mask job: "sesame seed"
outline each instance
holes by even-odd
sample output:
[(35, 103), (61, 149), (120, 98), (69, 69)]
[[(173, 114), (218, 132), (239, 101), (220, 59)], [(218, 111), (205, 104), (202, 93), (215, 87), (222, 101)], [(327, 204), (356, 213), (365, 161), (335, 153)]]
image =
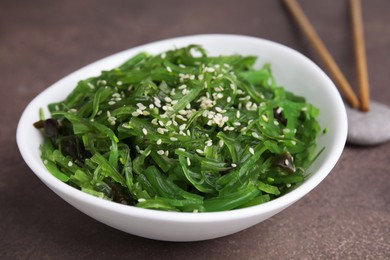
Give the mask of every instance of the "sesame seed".
[(221, 138), (221, 140), (219, 140), (218, 145), (222, 148), (224, 146), (224, 142)]
[(173, 123), (172, 120), (169, 120), (166, 124), (166, 126), (169, 126)]
[(155, 107), (154, 104), (150, 104), (149, 107), (151, 109), (153, 109)]
[(173, 101), (172, 100), (170, 97), (165, 97), (164, 100), (169, 103)]
[(196, 149), (196, 152), (200, 154), (204, 154), (204, 151), (200, 149)]
[(188, 156), (187, 158), (187, 165), (190, 166), (191, 164), (190, 158)]
[(238, 164), (232, 163), (231, 166), (232, 167), (234, 168), (238, 166), (236, 165)]
[(145, 202), (147, 200), (143, 198), (139, 198), (138, 201), (139, 202)]
[(179, 85), (178, 89), (182, 90), (187, 88), (188, 87), (184, 84), (180, 86)]
[(198, 77), (199, 80), (203, 80), (204, 78), (203, 74), (200, 74)]
[(92, 83), (88, 82), (87, 84), (88, 86), (91, 90), (95, 89), (95, 87)]
[(289, 163), (288, 159), (285, 159), (284, 163), (287, 167), (289, 164)]
[(212, 146), (212, 140), (210, 139), (205, 142), (206, 146)]
[(287, 134), (288, 133), (291, 131), (287, 128), (284, 128), (283, 131), (283, 133)]
[(215, 110), (220, 113), (222, 112), (222, 109), (219, 107), (215, 107)]
[(160, 155), (164, 155), (165, 151), (164, 153), (164, 150), (159, 150), (156, 152)]
[(144, 111), (143, 110), (142, 115), (146, 116), (150, 115), (150, 112), (146, 111)]
[(158, 139), (156, 142), (157, 145), (160, 145), (162, 143), (162, 139)]
[(276, 120), (274, 120), (274, 125), (278, 126), (279, 124), (280, 123)]
[(268, 117), (266, 115), (262, 115), (261, 118), (266, 122), (268, 122)]
[(73, 166), (73, 162), (71, 161), (69, 161), (68, 164), (69, 167)]
[(184, 131), (187, 125), (186, 124), (182, 124), (181, 126), (180, 124), (179, 130)]
[(182, 109), (183, 110), (179, 110), (178, 113), (182, 115), (186, 115), (187, 113), (187, 111)]
[(172, 71), (172, 69), (168, 66), (166, 67), (167, 71), (171, 73)]
[(239, 122), (234, 122), (233, 125), (236, 126), (240, 126), (242, 124)]
[(187, 151), (183, 148), (179, 148), (177, 149), (184, 152)]
[(122, 126), (123, 127), (127, 129), (130, 129), (131, 128), (129, 124), (127, 123), (123, 123)]
[(187, 95), (190, 91), (187, 89), (183, 89), (182, 91), (182, 95)]
[(254, 132), (252, 132), (252, 136), (255, 138), (259, 138), (260, 136), (259, 137), (258, 133)]
[(48, 160), (45, 159), (43, 162), (46, 166), (48, 164)]
[(177, 141), (179, 139), (175, 137), (170, 137), (170, 140), (173, 141)]
[(291, 186), (291, 184), (289, 183), (285, 185), (287, 186), (285, 187), (290, 188)]
[(296, 141), (292, 140), (291, 143), (292, 145), (296, 145)]
[(165, 126), (164, 122), (160, 120), (158, 120), (158, 124), (161, 126)]
[(136, 105), (141, 111), (146, 109), (146, 105), (145, 107), (142, 103), (137, 103)]
[(151, 123), (154, 125), (158, 125), (158, 121), (155, 117), (154, 119), (152, 119)]
[(280, 114), (282, 112), (283, 108), (282, 107), (278, 107), (276, 111), (277, 114)]
[(191, 136), (191, 133), (189, 129), (187, 129), (187, 135), (190, 136)]
[(147, 129), (145, 128), (143, 128), (142, 131), (144, 135), (147, 135), (148, 133)]
[(179, 64), (179, 67), (181, 68), (185, 68), (187, 67), (183, 64)]
[(249, 151), (253, 156), (254, 154), (254, 150), (251, 146), (249, 149)]
[(167, 158), (169, 155), (169, 151), (167, 149), (164, 154)]
[(117, 81), (116, 83), (119, 87), (120, 86), (123, 84), (121, 81)]
[(229, 95), (229, 97), (227, 97), (227, 101), (229, 104), (232, 100), (232, 99)]

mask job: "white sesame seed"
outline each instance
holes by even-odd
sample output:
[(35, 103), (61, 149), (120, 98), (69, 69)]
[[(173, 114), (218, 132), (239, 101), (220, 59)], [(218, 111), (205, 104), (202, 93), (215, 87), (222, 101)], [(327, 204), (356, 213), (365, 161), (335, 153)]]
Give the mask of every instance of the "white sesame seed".
[(167, 71), (171, 73), (172, 71), (172, 69), (168, 66), (166, 67)]
[(171, 104), (174, 105), (178, 103), (178, 100), (172, 100)]
[(287, 186), (285, 187), (290, 188), (291, 186), (291, 184), (289, 183), (285, 185)]
[(172, 100), (170, 97), (165, 97), (164, 100), (169, 103), (173, 101)]
[(200, 149), (196, 149), (196, 152), (200, 154), (204, 154), (204, 151)]
[(279, 124), (280, 123), (276, 120), (274, 120), (274, 125), (278, 126)]
[(259, 138), (260, 136), (259, 137), (258, 133), (254, 132), (252, 132), (252, 136), (255, 138)]
[(150, 104), (149, 107), (151, 109), (153, 109), (155, 107), (154, 104)]
[(266, 122), (268, 122), (268, 117), (266, 115), (262, 115), (261, 118)]
[(139, 202), (145, 202), (147, 200), (143, 198), (139, 198), (138, 201)]
[(173, 122), (174, 121), (170, 120), (166, 123), (166, 126), (170, 126)]
[(161, 126), (165, 126), (164, 122), (160, 120), (158, 120), (158, 124)]
[(149, 112), (145, 110), (145, 111), (142, 112), (142, 115), (146, 116), (150, 115), (150, 112)]
[(240, 126), (242, 124), (239, 122), (234, 122), (233, 125), (236, 126)]
[(119, 87), (120, 86), (123, 84), (121, 81), (117, 81), (116, 83)]
[(231, 166), (232, 167), (234, 168), (238, 166), (236, 165), (238, 164), (232, 163)]
[(157, 145), (160, 145), (162, 143), (162, 139), (158, 139), (156, 142)]
[(289, 164), (289, 163), (288, 159), (285, 159), (284, 163), (287, 167)]
[(73, 166), (73, 162), (71, 161), (69, 161), (68, 164), (69, 167)]
[(219, 140), (218, 145), (222, 148), (224, 146), (224, 142), (221, 138), (221, 140)]
[(46, 159), (42, 162), (46, 165), (48, 164), (48, 160)]
[(254, 154), (254, 150), (251, 146), (249, 149), (249, 151), (253, 156)]
[(187, 88), (188, 87), (184, 84), (180, 86), (179, 85), (178, 89), (182, 90)]
[(152, 119), (151, 123), (154, 125), (158, 125), (158, 121), (155, 117), (154, 119)]
[(173, 141), (177, 141), (179, 139), (175, 137), (170, 137), (170, 140)]
[(95, 87), (92, 83), (88, 82), (87, 84), (88, 86), (91, 90), (95, 89)]
[(186, 124), (182, 124), (181, 126), (180, 124), (179, 130), (184, 131), (187, 125)]
[(222, 109), (219, 107), (215, 107), (215, 110), (220, 113), (222, 112)]
[(179, 148), (177, 149), (184, 152), (187, 151), (183, 148)]
[(278, 107), (276, 111), (277, 114), (280, 114), (282, 112), (283, 108), (282, 107)]
[(291, 131), (287, 128), (285, 128), (282, 130), (284, 134), (286, 134), (290, 132)]
[(148, 133), (147, 129), (145, 128), (143, 128), (142, 131), (144, 135), (147, 135)]
[(229, 104), (232, 100), (232, 99), (229, 95), (229, 97), (227, 97), (227, 101)]
[(296, 145), (296, 141), (292, 140), (291, 143), (292, 145)]
[(127, 123), (123, 123), (122, 126), (123, 127), (127, 129), (130, 129), (131, 128), (129, 124)]
[(205, 142), (206, 146), (212, 146), (212, 140), (210, 139)]
[(190, 158), (188, 156), (187, 158), (187, 165), (190, 166), (191, 164)]
[(163, 150), (159, 150), (156, 152), (160, 155), (164, 155), (165, 151)]
[(191, 136), (191, 133), (189, 129), (187, 129), (187, 135), (190, 136)]
[(203, 80), (204, 78), (203, 74), (200, 74), (198, 77), (199, 80)]
[(185, 68), (187, 67), (183, 64), (179, 64), (179, 67), (181, 68)]
[(167, 158), (169, 155), (169, 151), (167, 149), (164, 154)]
[(142, 103), (137, 103), (136, 105), (141, 111), (146, 109), (146, 105), (145, 107)]

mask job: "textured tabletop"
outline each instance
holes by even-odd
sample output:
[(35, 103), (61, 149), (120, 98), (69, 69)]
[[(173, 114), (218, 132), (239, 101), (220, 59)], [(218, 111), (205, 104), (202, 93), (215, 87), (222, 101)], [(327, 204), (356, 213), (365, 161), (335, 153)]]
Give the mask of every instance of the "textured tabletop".
[[(347, 145), (338, 163), (329, 176), (307, 196), (284, 211), (264, 222), (234, 235), (208, 241), (185, 243), (173, 243), (150, 240), (123, 233), (91, 219), (62, 200), (45, 186), (32, 172), (23, 161), (17, 148), (15, 137), (17, 122), (24, 108), (32, 98), (56, 81), (82, 66), (116, 52), (149, 42), (178, 36), (208, 33), (223, 33), (248, 35), (269, 39), (289, 46), (301, 52), (322, 66), (317, 57), (278, 0), (264, 0), (216, 1), (212, 0), (120, 1), (97, 0), (69, 1), (38, 0), (30, 1), (0, 0), (0, 110), (2, 114), (0, 128), (0, 259), (121, 259), (125, 258), (144, 259), (390, 259), (390, 143), (368, 148)], [(390, 105), (390, 0), (362, 0), (369, 72), (372, 98)], [(298, 0), (352, 85), (357, 86), (347, 0), (332, 0), (326, 1)]]

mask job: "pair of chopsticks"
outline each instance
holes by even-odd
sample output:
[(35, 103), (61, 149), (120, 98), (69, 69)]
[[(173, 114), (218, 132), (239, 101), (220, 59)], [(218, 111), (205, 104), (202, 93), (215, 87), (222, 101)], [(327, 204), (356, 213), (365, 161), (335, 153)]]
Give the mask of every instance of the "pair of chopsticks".
[(353, 32), (356, 67), (358, 77), (358, 81), (360, 100), (358, 99), (347, 80), (339, 68), (322, 41), (300, 7), (296, 0), (282, 0), (314, 48), (318, 53), (324, 64), (338, 87), (351, 107), (365, 111), (369, 111), (369, 87), (367, 67), (365, 52), (364, 34), (363, 31), (361, 5), (360, 0), (350, 0), (351, 20)]

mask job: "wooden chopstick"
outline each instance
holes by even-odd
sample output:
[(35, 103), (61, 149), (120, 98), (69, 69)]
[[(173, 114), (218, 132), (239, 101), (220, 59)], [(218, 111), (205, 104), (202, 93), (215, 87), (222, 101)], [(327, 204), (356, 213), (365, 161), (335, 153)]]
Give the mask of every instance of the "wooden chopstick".
[(304, 33), (319, 55), (327, 69), (336, 83), (336, 85), (345, 97), (348, 102), (352, 108), (359, 108), (360, 103), (357, 97), (343, 74), (322, 41), (307, 18), (298, 4), (295, 0), (282, 0)]
[(360, 99), (361, 105), (360, 109), (363, 111), (369, 111), (369, 101), (370, 97), (369, 90), (369, 84), (367, 66), (365, 51), (365, 47), (362, 17), (361, 3), (360, 0), (350, 0), (351, 20), (353, 32), (356, 67), (357, 74)]

